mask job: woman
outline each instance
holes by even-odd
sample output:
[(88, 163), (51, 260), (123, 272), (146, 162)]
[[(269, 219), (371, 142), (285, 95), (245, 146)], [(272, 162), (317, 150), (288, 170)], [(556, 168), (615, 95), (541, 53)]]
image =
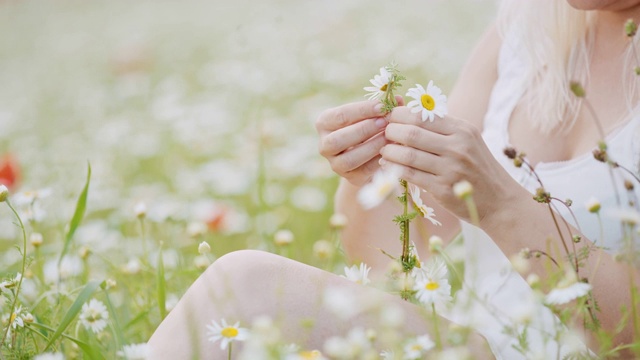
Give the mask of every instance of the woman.
[[(601, 237), (596, 219), (580, 206), (593, 195), (601, 201), (603, 207), (612, 207), (627, 194), (619, 168), (610, 173), (607, 165), (592, 158), (591, 151), (603, 139), (609, 144), (608, 155), (636, 174), (639, 158), (634, 148), (640, 115), (632, 105), (638, 104), (629, 39), (621, 33), (626, 19), (640, 19), (640, 0), (590, 0), (546, 1), (504, 1), (498, 23), (486, 32), (460, 75), (448, 101), (449, 115), (432, 122), (425, 122), (403, 105), (384, 115), (377, 101), (356, 102), (325, 111), (317, 121), (321, 154), (328, 159), (334, 171), (343, 178), (336, 196), (336, 211), (348, 215), (349, 222), (343, 233), (344, 248), (351, 259), (367, 262), (378, 276), (388, 267), (388, 258), (377, 250), (397, 247), (397, 227), (389, 220), (399, 212), (394, 198), (367, 212), (356, 201), (358, 191), (380, 167), (400, 167), (400, 177), (428, 191), (423, 200), (435, 209), (441, 228), (425, 223), (430, 233), (449, 240), (460, 232), (462, 221), (467, 253), (476, 255), (465, 271), (470, 288), (511, 317), (515, 312), (508, 301), (525, 298), (532, 292), (520, 276), (502, 272), (506, 259), (524, 248), (546, 250), (549, 239), (561, 237), (547, 204), (530, 200), (538, 185), (525, 166), (519, 169), (501, 152), (509, 145), (527, 154), (526, 159), (554, 198), (572, 198), (578, 225), (564, 208), (554, 206), (575, 228), (560, 223), (560, 231), (566, 240), (581, 232), (581, 240), (574, 245), (578, 251), (595, 243), (608, 249), (594, 248), (580, 269), (580, 276), (587, 278), (600, 308), (598, 316), (603, 328), (612, 331), (620, 320), (620, 306), (632, 307), (628, 289), (631, 280), (638, 287), (639, 270), (614, 258), (622, 233), (616, 220), (603, 217), (605, 232)], [(221, 358), (223, 353), (202, 334), (204, 322), (224, 317), (248, 322), (261, 313), (279, 317), (285, 338), (304, 344), (308, 349), (321, 348), (324, 340), (338, 331), (336, 315), (316, 306), (324, 287), (331, 286), (357, 293), (375, 293), (331, 274), (266, 253), (245, 251), (223, 256), (197, 280), (149, 341), (155, 358)], [(526, 358), (502, 335), (495, 319), (478, 309), (479, 318), (470, 323), (487, 341), (494, 356), (507, 359)], [(471, 182), (479, 216), (478, 228), (465, 224), (469, 217), (466, 205), (452, 193), (452, 185), (463, 180)], [(408, 335), (432, 331), (432, 325), (421, 317), (409, 316), (403, 328)], [(578, 80), (585, 86), (587, 103), (576, 98), (568, 89), (569, 80)], [(536, 343), (536, 334), (530, 336), (544, 358), (561, 352), (556, 344)], [(554, 317), (546, 310), (533, 332), (544, 332), (554, 325)], [(376, 328), (378, 319), (363, 315), (350, 320), (352, 324)], [(619, 344), (630, 343), (634, 337), (631, 326), (626, 327), (613, 340)], [(385, 300), (400, 307), (409, 315), (419, 310), (389, 295)], [(532, 272), (544, 279), (548, 276), (542, 261), (532, 260)], [(480, 358), (485, 347), (477, 337), (470, 342)], [(312, 329), (305, 328), (302, 320), (314, 318)], [(466, 321), (454, 313), (446, 315), (456, 322)], [(577, 228), (587, 222), (597, 225)], [(418, 241), (418, 252), (425, 252)]]

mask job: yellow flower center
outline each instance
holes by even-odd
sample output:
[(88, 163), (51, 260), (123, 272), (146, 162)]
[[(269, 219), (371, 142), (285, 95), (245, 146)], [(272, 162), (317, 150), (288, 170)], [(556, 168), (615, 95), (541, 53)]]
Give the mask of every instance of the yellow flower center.
[(378, 189), (378, 195), (382, 197), (382, 196), (386, 196), (391, 190), (392, 189), (392, 185), (389, 183), (383, 183)]
[(435, 107), (435, 101), (431, 96), (427, 94), (423, 94), (421, 97), (421, 103), (424, 108), (430, 111), (432, 111)]
[(380, 89), (380, 91), (384, 91), (383, 92), (387, 90), (388, 86), (388, 84), (384, 84)]
[(425, 285), (425, 289), (431, 291), (437, 290), (439, 288), (439, 284), (437, 282), (431, 281)]
[(227, 338), (233, 338), (237, 336), (238, 334), (238, 329), (237, 329), (233, 327), (227, 327), (223, 329), (222, 328), (221, 335)]

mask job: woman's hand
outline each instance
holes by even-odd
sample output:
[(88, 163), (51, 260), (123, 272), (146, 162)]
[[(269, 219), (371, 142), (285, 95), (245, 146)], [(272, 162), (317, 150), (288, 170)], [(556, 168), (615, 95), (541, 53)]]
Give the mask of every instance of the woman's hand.
[[(316, 129), (320, 136), (319, 151), (329, 162), (333, 171), (354, 185), (361, 186), (370, 180), (374, 172), (379, 168), (380, 150), (388, 143), (385, 138), (383, 132), (388, 123), (385, 114), (381, 113), (382, 104), (378, 101), (372, 100), (352, 103), (326, 110), (316, 119)], [(398, 96), (397, 101), (403, 101)]]
[(453, 194), (453, 184), (465, 180), (471, 183), (474, 189), (473, 197), (479, 212), (481, 222), (484, 217), (508, 206), (510, 199), (518, 191), (512, 191), (517, 184), (495, 159), (484, 143), (479, 129), (469, 122), (451, 117), (436, 118), (434, 122), (423, 122), (418, 114), (411, 113), (408, 107), (396, 107), (387, 118), (389, 123), (385, 131), (385, 137), (390, 142), (381, 149), (383, 167), (399, 165), (402, 178), (427, 190), (440, 204), (459, 217), (468, 219), (468, 212), (465, 204)]

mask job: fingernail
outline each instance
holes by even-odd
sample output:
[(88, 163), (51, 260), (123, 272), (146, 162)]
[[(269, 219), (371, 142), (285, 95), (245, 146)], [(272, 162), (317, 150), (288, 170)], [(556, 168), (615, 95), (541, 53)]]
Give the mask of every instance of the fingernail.
[(384, 128), (388, 123), (385, 119), (381, 118), (379, 118), (374, 121), (375, 125), (379, 128)]
[(382, 107), (383, 107), (382, 103), (377, 103), (379, 104), (375, 105), (374, 109), (376, 112), (381, 113)]
[(380, 158), (378, 162), (380, 166), (381, 165), (382, 166), (386, 164), (386, 160), (385, 160), (382, 158)]

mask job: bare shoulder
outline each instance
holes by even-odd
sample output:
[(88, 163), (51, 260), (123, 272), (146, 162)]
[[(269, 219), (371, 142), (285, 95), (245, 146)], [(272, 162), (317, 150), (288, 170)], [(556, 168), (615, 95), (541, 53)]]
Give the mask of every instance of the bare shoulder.
[(470, 55), (457, 80), (455, 85), (450, 94), (448, 101), (449, 114), (455, 117), (467, 120), (481, 129), (491, 93), (498, 76), (497, 67), (499, 51), (502, 41), (499, 35), (495, 24), (492, 24), (484, 33)]

